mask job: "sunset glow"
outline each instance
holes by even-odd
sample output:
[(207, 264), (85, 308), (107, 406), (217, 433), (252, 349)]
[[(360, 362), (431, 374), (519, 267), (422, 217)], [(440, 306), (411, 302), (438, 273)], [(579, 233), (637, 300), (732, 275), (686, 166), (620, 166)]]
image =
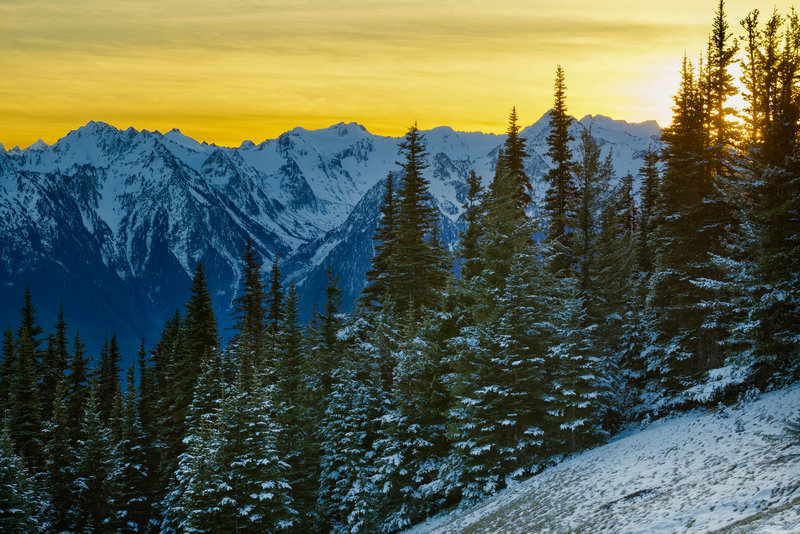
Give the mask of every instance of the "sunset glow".
[[(259, 0), (146, 0), (117, 2), (36, 0), (2, 0), (0, 12), (0, 144), (25, 147), (40, 138), (49, 143), (91, 120), (105, 121), (115, 126), (167, 130), (176, 127), (189, 136), (223, 145), (238, 145), (247, 138), (258, 142), (294, 127), (319, 128), (341, 121), (357, 121), (377, 134), (400, 135), (416, 119), (423, 129), (445, 124), (461, 130), (503, 131), (509, 109), (516, 104), (522, 122), (529, 125), (551, 106), (553, 74), (557, 63), (566, 70), (568, 108), (572, 115), (603, 114), (631, 121), (654, 119), (667, 125), (683, 52), (695, 59), (704, 49), (717, 1), (568, 1), (554, 2), (510, 0), (383, 1)], [(727, 1), (728, 20), (735, 35), (741, 34), (738, 21), (756, 7), (764, 18), (774, 7), (786, 13), (791, 2)]]

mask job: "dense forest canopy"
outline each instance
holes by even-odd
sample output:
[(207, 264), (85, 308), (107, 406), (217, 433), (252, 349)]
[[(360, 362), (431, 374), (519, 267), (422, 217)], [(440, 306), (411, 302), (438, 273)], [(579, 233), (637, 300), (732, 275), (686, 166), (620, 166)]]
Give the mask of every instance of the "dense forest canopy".
[[(397, 169), (389, 175), (367, 285), (357, 311), (342, 314), (336, 273), (329, 269), (326, 304), (308, 325), (299, 325), (295, 283), (282, 279), (278, 257), (265, 280), (263, 260), (248, 243), (241, 256), (244, 275), (234, 303), (236, 334), (223, 349), (202, 264), (196, 266), (189, 302), (166, 324), (154, 350), (139, 349), (137, 369), (126, 369), (123, 389), (116, 336), (109, 337), (94, 366), (64, 313), (46, 336), (28, 292), (17, 325), (4, 332), (0, 381), (3, 427), (0, 436), (0, 524), (4, 532), (396, 532), (450, 506), (474, 502), (575, 452), (598, 444), (632, 421), (712, 403), (733, 401), (750, 390), (779, 387), (797, 380), (800, 373), (800, 26), (797, 13), (749, 13), (734, 31), (720, 1), (705, 53), (696, 62), (684, 57), (671, 125), (663, 132), (663, 151), (649, 150), (640, 171), (641, 190), (635, 196), (633, 175), (619, 176), (589, 131), (582, 132), (577, 151), (571, 152), (566, 75), (560, 65), (556, 71), (548, 141), (551, 164), (543, 205), (534, 206), (525, 169), (526, 147), (514, 108), (493, 177), (470, 175), (460, 245), (454, 254), (443, 245), (423, 170), (426, 166), (425, 139), (414, 124), (405, 136)], [(746, 108), (736, 111), (729, 103), (740, 95)], [(744, 76), (734, 80), (737, 63)]]

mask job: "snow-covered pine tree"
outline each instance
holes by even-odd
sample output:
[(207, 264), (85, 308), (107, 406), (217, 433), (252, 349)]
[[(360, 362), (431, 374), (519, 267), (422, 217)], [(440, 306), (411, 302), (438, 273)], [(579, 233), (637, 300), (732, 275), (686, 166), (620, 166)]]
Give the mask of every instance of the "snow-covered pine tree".
[(646, 273), (640, 269), (641, 233), (636, 221), (642, 224), (643, 215), (637, 219), (633, 195), (633, 175), (627, 174), (609, 194), (600, 216), (600, 231), (597, 243), (598, 258), (597, 273), (597, 310), (596, 319), (598, 327), (594, 337), (598, 354), (602, 355), (601, 368), (603, 375), (609, 382), (610, 394), (607, 424), (618, 425), (626, 418), (631, 416), (640, 390), (644, 366), (641, 357), (645, 340), (645, 330), (642, 318), (646, 288)]
[(55, 532), (68, 532), (74, 530), (76, 523), (75, 495), (77, 488), (75, 484), (77, 476), (77, 456), (69, 427), (67, 394), (67, 378), (63, 377), (55, 389), (51, 420), (46, 424), (44, 436), (45, 442), (45, 481), (53, 511), (52, 524)]
[(41, 341), (37, 338), (43, 330), (36, 323), (35, 314), (29, 288), (26, 290), (24, 306), (20, 309), (21, 319), (16, 338), (15, 348), (14, 365), (9, 386), (9, 427), (18, 453), (30, 469), (38, 470), (43, 463), (41, 434), (42, 428), (40, 400), (40, 393), (38, 385), (38, 347)]
[(602, 374), (601, 359), (593, 340), (592, 331), (598, 327), (588, 320), (578, 280), (573, 277), (560, 278), (558, 289), (559, 298), (556, 314), (553, 320), (558, 331), (557, 342), (550, 349), (545, 359), (546, 376), (552, 381), (548, 397), (548, 416), (553, 425), (546, 437), (550, 451), (554, 454), (568, 454), (597, 444), (607, 437), (608, 433), (602, 427), (608, 396), (607, 380)]
[(218, 459), (222, 431), (220, 421), (222, 405), (226, 389), (222, 359), (219, 350), (211, 350), (203, 356), (200, 372), (194, 391), (192, 403), (187, 414), (187, 433), (184, 439), (186, 450), (180, 455), (175, 475), (176, 485), (166, 498), (169, 505), (163, 522), (160, 527), (160, 531), (195, 532), (214, 532), (221, 513), (221, 497), (224, 466), (220, 465)]
[(138, 392), (135, 383), (133, 365), (126, 372), (126, 390), (122, 408), (121, 427), (121, 434), (116, 446), (115, 455), (117, 459), (114, 471), (110, 475), (114, 492), (114, 503), (115, 515), (112, 519), (115, 532), (134, 534), (145, 531), (154, 504), (148, 500), (148, 478), (145, 440), (138, 412)]
[(8, 425), (8, 419), (4, 417), (4, 423), (0, 432), (0, 530), (5, 533), (14, 534), (26, 534), (32, 532), (47, 532), (52, 527), (47, 516), (49, 505), (46, 495), (39, 488), (19, 455), (15, 452)]
[(56, 388), (64, 376), (68, 366), (69, 355), (67, 333), (67, 327), (62, 303), (60, 307), (54, 333), (48, 337), (48, 345), (43, 357), (42, 363), (40, 387), (41, 392), (42, 422), (51, 420), (54, 406)]
[(111, 498), (114, 493), (110, 476), (115, 469), (115, 457), (109, 429), (104, 426), (100, 417), (98, 397), (98, 384), (94, 379), (90, 385), (90, 393), (86, 404), (82, 427), (83, 440), (79, 442), (78, 455), (78, 469), (76, 497), (77, 511), (76, 518), (77, 530), (93, 532), (98, 532), (110, 528), (115, 515)]
[(570, 256), (571, 249), (569, 228), (571, 227), (578, 195), (574, 182), (573, 169), (574, 164), (568, 142), (574, 140), (569, 131), (571, 119), (567, 113), (565, 76), (562, 67), (557, 65), (554, 87), (554, 106), (550, 113), (550, 131), (547, 136), (548, 148), (547, 155), (552, 163), (552, 167), (544, 176), (549, 185), (545, 197), (544, 212), (550, 219), (548, 239), (557, 258), (551, 263), (556, 272), (567, 273), (572, 267), (573, 260)]
[(317, 507), (327, 531), (334, 533), (353, 533), (380, 532), (380, 519), (383, 515), (383, 494), (391, 489), (380, 484), (376, 462), (379, 419), (385, 412), (381, 380), (380, 364), (375, 357), (374, 348), (367, 342), (368, 334), (374, 327), (365, 316), (353, 319), (339, 331), (338, 336), (344, 349), (338, 353), (339, 365), (334, 369), (332, 387), (321, 423), (321, 449), (320, 472)]
[(385, 192), (380, 210), (380, 220), (373, 236), (374, 246), (374, 251), (366, 277), (366, 285), (361, 294), (360, 301), (363, 305), (374, 309), (379, 308), (387, 297), (396, 293), (396, 287), (393, 256), (396, 243), (397, 214), (398, 208), (393, 173), (389, 172), (385, 181)]
[(120, 380), (120, 364), (121, 358), (116, 336), (115, 332), (110, 339), (106, 336), (101, 352), (99, 366), (96, 370), (98, 384), (97, 388), (98, 406), (102, 423), (111, 430), (115, 400), (119, 395), (121, 391)]
[(220, 511), (215, 520), (215, 530), (230, 532), (273, 532), (290, 529), (296, 521), (297, 511), (292, 508), (291, 489), (285, 477), (288, 466), (281, 458), (278, 443), (284, 432), (275, 419), (274, 394), (274, 386), (264, 384), (258, 373), (253, 377), (257, 382), (248, 385), (240, 375), (228, 394), (223, 399), (220, 416), (220, 427), (216, 460), (221, 469), (218, 490)]

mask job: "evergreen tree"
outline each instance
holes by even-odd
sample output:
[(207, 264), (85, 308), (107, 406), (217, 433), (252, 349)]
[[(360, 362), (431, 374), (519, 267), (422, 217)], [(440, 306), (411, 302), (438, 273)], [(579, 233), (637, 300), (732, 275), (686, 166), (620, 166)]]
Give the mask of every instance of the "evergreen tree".
[(239, 374), (246, 388), (250, 388), (253, 380), (254, 369), (259, 369), (263, 370), (266, 364), (265, 358), (266, 340), (266, 318), (267, 314), (265, 306), (266, 299), (261, 271), (262, 263), (251, 241), (248, 241), (243, 254), (244, 271), (243, 276), (243, 283), (238, 295), (234, 300), (235, 326), (238, 335), (234, 338), (235, 348), (235, 353)]
[(412, 317), (417, 318), (421, 310), (434, 308), (437, 301), (437, 293), (443, 285), (444, 281), (441, 271), (441, 251), (431, 239), (437, 220), (434, 208), (430, 206), (432, 198), (428, 189), (429, 182), (421, 172), (428, 166), (423, 162), (426, 155), (422, 137), (415, 123), (409, 130), (399, 148), (405, 157), (405, 161), (397, 163), (403, 167), (404, 174), (399, 196), (397, 219), (397, 235), (394, 250), (396, 282), (396, 293), (392, 296), (399, 314), (405, 317), (407, 310), (413, 310)]
[(641, 178), (641, 206), (640, 210), (637, 240), (637, 262), (638, 268), (647, 278), (652, 271), (655, 261), (655, 245), (654, 241), (658, 222), (658, 209), (660, 205), (660, 176), (658, 166), (658, 154), (652, 147), (648, 147), (648, 151), (644, 155), (644, 165), (638, 170)]
[(494, 179), (490, 186), (485, 202), (485, 212), (482, 222), (484, 227), (481, 243), (484, 270), (483, 274), (485, 289), (495, 298), (488, 298), (489, 304), (498, 297), (498, 292), (502, 291), (513, 255), (526, 245), (531, 236), (523, 232), (527, 225), (526, 209), (530, 203), (530, 182), (524, 170), (524, 158), (528, 155), (524, 150), (525, 139), (518, 136), (519, 128), (515, 109), (511, 111), (506, 140), (499, 154)]
[(379, 308), (386, 296), (397, 294), (394, 267), (395, 260), (393, 256), (396, 245), (397, 214), (398, 208), (394, 187), (394, 176), (392, 172), (387, 175), (385, 193), (380, 211), (381, 215), (378, 227), (373, 235), (374, 247), (375, 252), (366, 275), (367, 282), (360, 298), (361, 303), (373, 309)]
[(115, 333), (110, 340), (106, 337), (101, 353), (100, 364), (98, 371), (98, 407), (100, 411), (101, 420), (106, 427), (111, 428), (112, 424), (112, 416), (114, 409), (115, 400), (119, 397), (121, 389), (119, 379), (121, 359)]
[(323, 313), (315, 315), (311, 333), (311, 351), (314, 364), (313, 370), (316, 392), (320, 402), (324, 402), (332, 388), (334, 370), (338, 363), (338, 357), (340, 356), (341, 344), (337, 338), (337, 334), (342, 325), (343, 316), (340, 312), (342, 291), (338, 286), (338, 276), (334, 274), (330, 264), (327, 269), (328, 283), (326, 287), (326, 303)]
[(480, 252), (479, 244), (483, 233), (482, 224), (482, 198), (483, 189), (481, 185), (481, 178), (472, 170), (467, 180), (468, 190), (467, 199), (463, 207), (464, 211), (463, 218), (467, 228), (459, 234), (460, 244), (458, 256), (461, 262), (461, 277), (465, 280), (471, 280), (481, 273), (483, 261)]
[(0, 369), (0, 407), (5, 413), (5, 409), (9, 408), (10, 384), (14, 374), (14, 370), (16, 366), (15, 359), (16, 353), (13, 329), (9, 326), (4, 333), (2, 349), (3, 359)]
[[(554, 417), (556, 425), (548, 436), (550, 451), (555, 454), (571, 453), (595, 445), (606, 437), (607, 433), (602, 427), (608, 393), (607, 381), (601, 372), (600, 361), (591, 336), (587, 335), (587, 321), (585, 308), (580, 294), (579, 283), (575, 278), (567, 277), (560, 280), (559, 295), (559, 304), (554, 322), (558, 331), (558, 342), (550, 348), (545, 366), (547, 375), (552, 380), (549, 403), (550, 415)], [(597, 325), (590, 325), (588, 331), (594, 329)]]
[(597, 271), (598, 267), (598, 238), (600, 231), (600, 210), (607, 194), (608, 184), (613, 175), (610, 152), (604, 162), (601, 158), (601, 149), (588, 130), (584, 130), (581, 135), (581, 144), (578, 150), (579, 161), (575, 169), (575, 180), (578, 191), (578, 196), (573, 243), (574, 249), (573, 255), (577, 261), (577, 275), (585, 309), (590, 322), (599, 320)]
[(548, 183), (548, 189), (545, 196), (544, 211), (550, 219), (550, 226), (547, 239), (560, 245), (553, 249), (557, 259), (553, 262), (553, 268), (558, 272), (566, 272), (572, 261), (569, 257), (569, 229), (573, 219), (577, 197), (577, 192), (574, 184), (572, 155), (568, 145), (574, 139), (568, 130), (572, 119), (567, 114), (565, 94), (566, 88), (563, 70), (559, 64), (556, 70), (554, 100), (554, 106), (550, 113), (550, 131), (547, 137), (548, 147), (547, 155), (552, 163), (551, 169), (545, 174), (545, 179)]
[(26, 290), (25, 305), (21, 309), (21, 324), (17, 331), (15, 365), (9, 387), (10, 429), (18, 453), (32, 470), (38, 470), (43, 462), (41, 435), (42, 429), (40, 399), (38, 383), (38, 349), (39, 341), (37, 337), (41, 332), (41, 328), (36, 325), (34, 309), (31, 302), (30, 291)]
[(67, 401), (67, 414), (66, 418), (71, 442), (76, 449), (83, 438), (82, 423), (88, 397), (87, 368), (87, 360), (84, 356), (85, 347), (77, 331), (73, 344), (73, 352), (70, 364), (70, 371), (67, 377), (67, 387), (65, 392)]
[(167, 499), (170, 506), (165, 523), (161, 524), (161, 530), (175, 530), (183, 532), (214, 532), (221, 513), (221, 486), (224, 468), (218, 462), (221, 435), (220, 418), (226, 387), (220, 351), (212, 351), (205, 354), (187, 418), (186, 450), (180, 456), (176, 476), (176, 484)]
[(327, 531), (338, 533), (380, 532), (379, 521), (383, 514), (381, 493), (390, 491), (391, 487), (382, 487), (377, 483), (378, 471), (375, 448), (378, 434), (378, 419), (382, 416), (383, 396), (381, 390), (380, 371), (369, 345), (364, 342), (372, 326), (364, 317), (356, 319), (342, 329), (342, 343), (347, 347), (334, 371), (333, 384), (321, 423), (321, 451), (318, 499), (319, 514), (328, 526)]
[(281, 275), (279, 267), (280, 254), (275, 254), (270, 276), (270, 286), (266, 304), (267, 310), (266, 322), (268, 331), (272, 337), (273, 343), (277, 342), (277, 337), (281, 326), (283, 315), (283, 296), (281, 284)]
[(647, 301), (657, 319), (653, 332), (659, 352), (650, 355), (652, 377), (659, 382), (657, 389), (665, 388), (674, 394), (693, 385), (705, 366), (701, 364), (699, 351), (704, 346), (700, 329), (707, 315), (698, 303), (710, 296), (691, 282), (704, 276), (699, 267), (706, 257), (708, 251), (713, 250), (710, 233), (704, 232), (703, 225), (706, 219), (703, 202), (707, 195), (709, 182), (708, 163), (705, 152), (706, 141), (705, 122), (705, 98), (695, 78), (691, 63), (684, 57), (682, 69), (682, 82), (675, 99), (673, 122), (663, 133), (665, 167), (661, 188), (662, 213), (657, 238), (657, 263), (650, 282), (651, 292)]
[(47, 488), (50, 494), (50, 500), (53, 510), (53, 528), (58, 532), (74, 530), (76, 522), (76, 511), (75, 506), (77, 453), (71, 438), (68, 416), (67, 387), (67, 379), (63, 376), (61, 381), (57, 384), (55, 392), (52, 419), (46, 424), (45, 439), (45, 477)]
[(240, 376), (230, 395), (224, 398), (220, 417), (221, 427), (217, 457), (219, 465), (224, 466), (219, 487), (219, 514), (215, 520), (215, 529), (228, 532), (272, 532), (288, 529), (295, 523), (297, 513), (292, 507), (291, 488), (284, 476), (288, 466), (280, 456), (278, 441), (283, 431), (274, 418), (272, 400), (275, 389), (271, 386), (248, 387)]
[(48, 337), (48, 343), (42, 364), (41, 397), (42, 421), (49, 421), (52, 417), (52, 413), (54, 406), (56, 388), (63, 378), (68, 365), (69, 354), (68, 350), (67, 327), (62, 304), (60, 308), (54, 334)]
[[(751, 73), (745, 84), (747, 89), (746, 97), (753, 118), (746, 156), (747, 176), (754, 185), (750, 198), (754, 208), (748, 212), (757, 246), (744, 269), (745, 283), (750, 280), (752, 311), (749, 318), (755, 327), (748, 334), (754, 346), (755, 365), (767, 369), (784, 380), (798, 376), (797, 348), (800, 344), (796, 326), (800, 320), (800, 281), (797, 274), (800, 270), (800, 177), (800, 92), (799, 86), (800, 20), (793, 9), (785, 18), (775, 11), (762, 29), (758, 29), (756, 12), (743, 22), (748, 32), (747, 50), (750, 62), (745, 72)], [(741, 280), (734, 280), (738, 288), (744, 285)]]
[(148, 500), (147, 461), (144, 436), (137, 408), (138, 402), (134, 378), (133, 365), (126, 372), (127, 381), (123, 407), (121, 436), (116, 446), (115, 456), (119, 461), (110, 475), (112, 486), (116, 491), (114, 497), (116, 516), (111, 519), (116, 532), (136, 533), (145, 531), (150, 516), (152, 503)]
[(48, 531), (50, 526), (45, 515), (47, 507), (46, 498), (38, 488), (20, 456), (15, 453), (8, 426), (4, 425), (0, 433), (0, 530), (5, 533), (14, 534), (24, 534), (40, 531)]
[(77, 522), (78, 530), (97, 532), (105, 530), (114, 517), (111, 497), (114, 493), (111, 487), (110, 475), (116, 469), (109, 429), (103, 425), (100, 415), (98, 395), (98, 384), (94, 380), (90, 387), (90, 391), (83, 420), (82, 432), (84, 439), (79, 443), (77, 489), (76, 502), (78, 507)]

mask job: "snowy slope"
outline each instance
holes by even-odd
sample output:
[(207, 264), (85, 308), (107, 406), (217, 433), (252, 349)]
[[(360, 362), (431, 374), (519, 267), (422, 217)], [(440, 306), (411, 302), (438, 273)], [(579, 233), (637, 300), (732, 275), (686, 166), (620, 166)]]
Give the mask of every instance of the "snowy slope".
[(602, 446), (571, 458), (527, 481), (503, 491), (470, 510), (453, 512), (412, 529), (409, 534), (501, 533), (508, 534), (564, 532), (611, 533), (689, 533), (693, 532), (766, 533), (800, 533), (800, 445), (771, 437), (781, 435), (786, 420), (800, 416), (800, 384), (791, 388), (764, 395), (755, 402), (705, 413), (695, 413), (651, 424), (642, 431), (631, 431)]

